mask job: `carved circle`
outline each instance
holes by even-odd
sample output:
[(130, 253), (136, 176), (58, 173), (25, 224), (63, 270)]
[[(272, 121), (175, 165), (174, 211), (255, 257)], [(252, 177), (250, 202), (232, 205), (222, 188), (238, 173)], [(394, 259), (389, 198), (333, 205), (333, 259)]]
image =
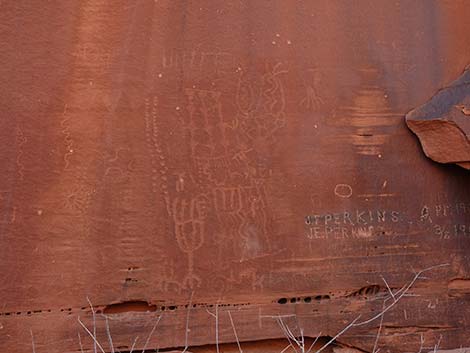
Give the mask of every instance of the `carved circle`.
[(353, 191), (351, 186), (347, 184), (337, 184), (335, 187), (334, 192), (336, 196), (343, 198), (348, 198), (352, 196)]

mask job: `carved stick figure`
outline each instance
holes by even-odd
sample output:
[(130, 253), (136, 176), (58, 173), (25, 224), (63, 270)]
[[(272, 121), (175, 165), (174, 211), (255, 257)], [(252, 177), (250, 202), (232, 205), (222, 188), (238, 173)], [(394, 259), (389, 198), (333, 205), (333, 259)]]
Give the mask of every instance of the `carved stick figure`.
[(172, 206), (172, 212), (175, 228), (175, 235), (178, 246), (188, 257), (188, 274), (183, 280), (183, 286), (191, 289), (200, 285), (201, 280), (198, 276), (194, 274), (194, 252), (200, 248), (204, 242), (206, 211), (207, 203), (204, 197), (200, 196), (189, 200), (184, 198), (178, 198), (173, 201)]

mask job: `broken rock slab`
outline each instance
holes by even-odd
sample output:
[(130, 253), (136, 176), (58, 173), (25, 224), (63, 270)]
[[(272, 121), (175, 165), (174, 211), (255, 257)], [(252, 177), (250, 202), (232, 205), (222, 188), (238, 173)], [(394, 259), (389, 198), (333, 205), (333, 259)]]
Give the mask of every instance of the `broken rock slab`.
[(409, 112), (406, 116), (406, 122), (408, 126), (418, 137), (425, 154), (430, 158), (439, 163), (455, 163), (466, 169), (470, 169), (470, 143), (469, 139), (470, 133), (470, 66), (463, 73), (463, 74), (448, 87), (442, 89), (429, 101), (423, 105)]

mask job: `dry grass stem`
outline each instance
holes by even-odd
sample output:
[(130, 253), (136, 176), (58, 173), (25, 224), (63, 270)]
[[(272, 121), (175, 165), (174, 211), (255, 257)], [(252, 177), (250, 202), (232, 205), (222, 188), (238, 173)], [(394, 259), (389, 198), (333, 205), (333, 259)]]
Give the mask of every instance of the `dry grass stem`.
[(33, 333), (31, 328), (30, 331), (30, 332), (32, 344), (32, 352), (35, 353), (36, 353), (35, 347), (35, 343)]
[(160, 321), (162, 317), (162, 315), (160, 315), (156, 321), (155, 325), (153, 327), (145, 343), (143, 348), (142, 353), (145, 353), (145, 351), (150, 340), (157, 327), (157, 326)]
[[(388, 284), (382, 276), (386, 284), (390, 291), (390, 296), (393, 300), (391, 304), (385, 307), (381, 312), (367, 320), (361, 322), (355, 323), (361, 317), (359, 316), (349, 324), (334, 337), (318, 350), (315, 353), (319, 353), (336, 340), (340, 336), (348, 330), (353, 327), (363, 326), (372, 322), (379, 318), (383, 317), (383, 315), (395, 306), (407, 293), (415, 283), (419, 279), (427, 279), (427, 277), (422, 277), (422, 273), (428, 272), (434, 269), (449, 266), (448, 262), (445, 264), (441, 264), (429, 267), (417, 272), (410, 282), (394, 293), (393, 292)], [(384, 300), (385, 305), (386, 300)], [(422, 349), (421, 346), (420, 353)], [(423, 342), (420, 344), (423, 345)]]
[(357, 320), (359, 320), (360, 316), (359, 316), (355, 319), (342, 330), (336, 335), (332, 338), (326, 343), (318, 350), (317, 349), (316, 353), (319, 353), (329, 346), (331, 344), (339, 337), (352, 327), (354, 327)]
[(129, 353), (133, 353), (135, 346), (139, 337), (137, 336), (134, 340), (133, 344), (132, 345)]
[(81, 338), (80, 332), (76, 332), (78, 333), (78, 340), (81, 353), (84, 353), (83, 346)]
[[(377, 333), (376, 339), (374, 343), (374, 347), (373, 348), (372, 353), (378, 353), (380, 350), (380, 348), (377, 348), (382, 328), (384, 317), (386, 315), (382, 315), (380, 319), (380, 322), (379, 327)], [(392, 296), (392, 297), (394, 300), (396, 299)], [(384, 308), (385, 306), (385, 300), (384, 302)]]
[(103, 348), (97, 340), (95, 336), (93, 334), (83, 323), (80, 319), (79, 317), (78, 320), (78, 321), (80, 324), (88, 334), (93, 340), (94, 344), (94, 348), (95, 350), (97, 346), (101, 351), (102, 353), (106, 353)]
[(188, 350), (189, 345), (188, 341), (189, 335), (189, 322), (190, 312), (192, 307), (192, 303), (193, 297), (194, 292), (191, 292), (191, 294), (188, 307), (186, 318), (185, 335), (185, 346), (183, 351), (181, 352), (184, 353)]
[(314, 340), (310, 346), (306, 353), (310, 353), (310, 352), (313, 348), (314, 346), (317, 342), (321, 336), (321, 331)]
[(399, 290), (400, 294), (396, 296), (397, 292), (394, 295), (395, 300), (388, 306), (379, 313), (371, 318), (362, 322), (353, 325), (356, 326), (354, 327), (365, 325), (373, 321), (374, 321), (383, 315), (388, 311), (401, 299), (405, 296), (408, 291), (420, 277), (422, 274), (431, 270), (441, 267), (447, 266), (450, 264), (439, 264), (441, 265), (432, 266), (423, 270), (422, 270), (415, 274), (414, 278), (412, 279), (408, 285), (406, 285)]
[(228, 315), (230, 319), (231, 325), (235, 336), (239, 351), (239, 353), (243, 353), (238, 337), (237, 333), (233, 320), (232, 316), (230, 311), (228, 309)]
[(93, 352), (96, 353), (97, 353), (97, 349), (96, 332), (96, 314), (94, 310), (93, 306), (88, 296), (87, 298), (86, 298), (92, 311), (93, 319), (93, 336), (91, 337), (94, 337), (94, 347)]
[(106, 331), (107, 335), (111, 350), (111, 353), (115, 353), (112, 338), (110, 331), (108, 319), (106, 315), (103, 315), (105, 319), (105, 323)]

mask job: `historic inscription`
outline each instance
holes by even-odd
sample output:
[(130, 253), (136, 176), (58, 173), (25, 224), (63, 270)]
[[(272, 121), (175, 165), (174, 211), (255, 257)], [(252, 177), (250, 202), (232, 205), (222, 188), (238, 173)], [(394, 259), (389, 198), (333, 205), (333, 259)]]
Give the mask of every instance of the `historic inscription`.
[(455, 216), (459, 216), (470, 215), (470, 203), (457, 202), (455, 203), (442, 203), (429, 206), (426, 205), (421, 209), (420, 220), (431, 225), (433, 230), (434, 235), (438, 236), (441, 240), (448, 240), (454, 238), (470, 236), (470, 225), (463, 222), (444, 222), (447, 220), (451, 219)]
[(311, 239), (321, 239), (332, 238), (337, 239), (360, 238), (366, 238), (374, 236), (377, 233), (384, 233), (385, 225), (399, 222), (400, 218), (400, 214), (398, 211), (381, 209), (382, 210), (361, 210), (347, 211), (335, 213), (319, 214), (309, 215), (305, 217), (305, 223), (308, 227), (307, 233), (307, 237)]
[(470, 204), (462, 202), (456, 202), (454, 203), (423, 205), (415, 216), (403, 214), (401, 211), (386, 209), (362, 209), (332, 213), (314, 214), (305, 216), (304, 222), (307, 227), (306, 236), (310, 239), (343, 239), (366, 238), (394, 233), (390, 231), (390, 226), (405, 220), (409, 225), (423, 227), (423, 226), (441, 239), (449, 239), (460, 237), (470, 236), (470, 225), (465, 222), (459, 222), (454, 220), (455, 217), (461, 217), (470, 213)]
[(360, 225), (376, 224), (390, 221), (396, 223), (399, 219), (399, 211), (381, 210), (356, 210), (352, 212), (343, 211), (345, 212), (328, 214), (312, 215), (306, 216), (305, 220), (306, 224), (321, 225)]
[(429, 206), (424, 205), (421, 210), (421, 221), (428, 221), (431, 223), (435, 220), (439, 218), (447, 217), (457, 215), (457, 216), (461, 215), (470, 214), (470, 203), (456, 202), (457, 203), (437, 204)]
[(470, 224), (459, 224), (443, 225), (435, 224), (434, 227), (434, 234), (438, 236), (441, 239), (449, 239), (453, 238), (460, 237), (470, 236)]

